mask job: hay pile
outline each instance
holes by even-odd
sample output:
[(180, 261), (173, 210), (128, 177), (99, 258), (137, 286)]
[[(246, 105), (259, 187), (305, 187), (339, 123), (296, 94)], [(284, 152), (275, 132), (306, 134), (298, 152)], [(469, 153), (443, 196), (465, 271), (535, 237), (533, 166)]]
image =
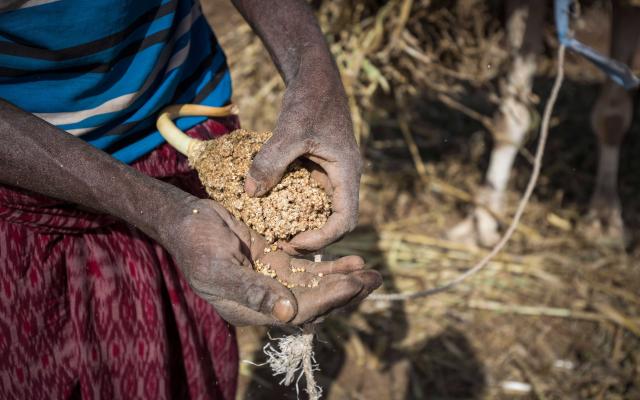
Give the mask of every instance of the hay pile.
[(271, 132), (253, 132), (240, 129), (216, 139), (199, 143), (189, 156), (189, 162), (197, 171), (200, 179), (211, 198), (221, 204), (237, 218), (265, 237), (268, 243), (280, 240), (287, 240), (298, 233), (322, 227), (326, 222), (331, 212), (331, 202), (328, 196), (316, 181), (311, 178), (311, 173), (298, 162), (294, 162), (277, 185), (263, 197), (249, 197), (244, 190), (244, 181), (253, 159), (263, 145), (271, 136)]

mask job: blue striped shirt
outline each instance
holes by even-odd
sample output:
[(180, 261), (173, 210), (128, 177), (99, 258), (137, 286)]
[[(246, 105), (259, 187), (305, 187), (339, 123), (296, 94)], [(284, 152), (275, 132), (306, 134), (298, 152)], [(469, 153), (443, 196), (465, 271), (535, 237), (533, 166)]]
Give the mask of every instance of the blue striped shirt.
[[(0, 97), (105, 151), (121, 161), (130, 163), (165, 142), (155, 128), (156, 114), (166, 105), (179, 103), (196, 103), (214, 106), (227, 105), (231, 96), (231, 83), (225, 57), (196, 0), (9, 0), (0, 3)], [(185, 118), (177, 122), (184, 130), (200, 122), (203, 118)]]

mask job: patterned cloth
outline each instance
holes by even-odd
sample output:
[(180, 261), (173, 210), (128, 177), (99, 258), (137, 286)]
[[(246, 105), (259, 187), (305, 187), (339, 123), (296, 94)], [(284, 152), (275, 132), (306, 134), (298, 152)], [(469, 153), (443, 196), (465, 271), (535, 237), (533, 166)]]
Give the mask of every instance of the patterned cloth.
[[(236, 389), (238, 357), (234, 331), (216, 312), (213, 307), (192, 292), (168, 253), (159, 245), (131, 226), (110, 216), (91, 213), (53, 199), (0, 185), (0, 399), (186, 399), (234, 399)], [(189, 169), (185, 158), (165, 144), (132, 165), (141, 172), (170, 182), (200, 196), (205, 195), (194, 172)], [(236, 118), (206, 122), (188, 131), (189, 136), (204, 138), (218, 136), (238, 126)]]

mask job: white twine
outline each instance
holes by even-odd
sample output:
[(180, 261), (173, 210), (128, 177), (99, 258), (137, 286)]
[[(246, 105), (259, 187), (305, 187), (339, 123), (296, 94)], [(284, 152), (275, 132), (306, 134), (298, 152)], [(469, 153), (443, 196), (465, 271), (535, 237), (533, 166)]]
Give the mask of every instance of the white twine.
[(306, 390), (310, 400), (319, 400), (322, 394), (322, 388), (315, 382), (314, 372), (320, 370), (316, 361), (313, 348), (314, 328), (311, 324), (305, 325), (300, 333), (286, 336), (279, 338), (270, 338), (273, 342), (269, 342), (263, 347), (263, 351), (267, 358), (266, 364), (270, 366), (274, 376), (285, 375), (279, 382), (280, 385), (289, 386), (295, 381), (296, 393), (299, 399), (300, 393), (299, 386), (300, 380), (304, 374), (306, 385)]

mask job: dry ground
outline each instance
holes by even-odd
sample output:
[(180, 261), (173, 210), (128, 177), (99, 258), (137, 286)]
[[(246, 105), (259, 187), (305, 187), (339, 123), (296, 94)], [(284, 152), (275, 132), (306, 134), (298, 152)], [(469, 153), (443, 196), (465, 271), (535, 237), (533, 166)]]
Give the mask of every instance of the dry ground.
[[(620, 173), (620, 194), (628, 227), (635, 240), (626, 252), (589, 243), (580, 235), (580, 221), (588, 203), (596, 166), (596, 144), (589, 127), (588, 114), (601, 78), (591, 67), (574, 57), (569, 57), (568, 79), (562, 90), (538, 188), (518, 233), (505, 251), (486, 270), (453, 291), (407, 303), (366, 302), (357, 309), (328, 319), (320, 326), (317, 345), (320, 382), (328, 399), (482, 399), (486, 398), (595, 399), (640, 399), (640, 218), (640, 122), (637, 117), (624, 145)], [(358, 230), (328, 250), (331, 255), (360, 254), (385, 276), (385, 291), (406, 291), (439, 285), (465, 270), (486, 251), (442, 240), (443, 232), (461, 218), (470, 205), (460, 198), (479, 187), (491, 140), (483, 126), (425, 92), (411, 96), (409, 126), (427, 166), (428, 179), (420, 180), (400, 132), (401, 116), (362, 114), (369, 127), (364, 148), (367, 165), (361, 188), (361, 220)], [(235, 88), (234, 101), (240, 105), (243, 125), (251, 129), (270, 129), (274, 123), (283, 87), (263, 50), (231, 7), (222, 0), (207, 12), (230, 59)], [(293, 388), (282, 388), (266, 368), (241, 363), (239, 399), (296, 398)], [(261, 348), (266, 342), (266, 328), (239, 328), (241, 360), (263, 361)], [(587, 13), (580, 34), (603, 48), (606, 35), (606, 8)], [(517, 161), (510, 197), (511, 212), (528, 179), (530, 168), (525, 149)], [(550, 90), (551, 59), (544, 60), (534, 91), (544, 100)], [(471, 106), (487, 86), (463, 88)], [(532, 139), (526, 149), (533, 149)]]

